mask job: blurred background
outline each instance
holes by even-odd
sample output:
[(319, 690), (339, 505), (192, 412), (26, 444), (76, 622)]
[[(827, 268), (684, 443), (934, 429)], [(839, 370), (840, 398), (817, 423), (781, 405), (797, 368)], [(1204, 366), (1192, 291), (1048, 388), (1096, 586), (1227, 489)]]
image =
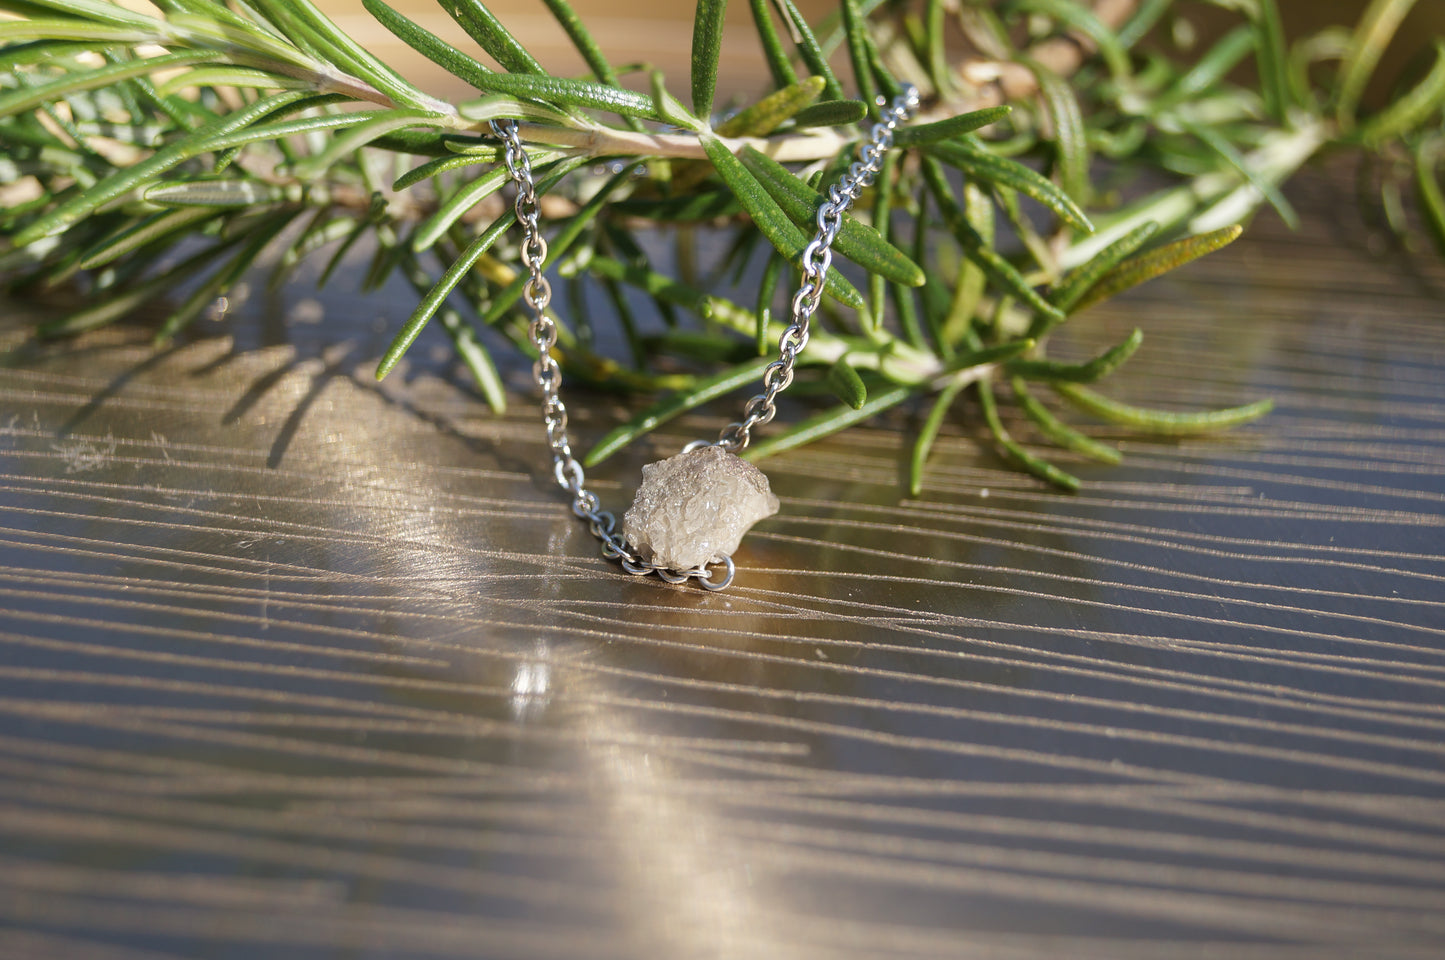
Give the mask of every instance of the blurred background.
[[(689, 60), (694, 4), (682, 0), (638, 0), (624, 5), (608, 0), (572, 0), (572, 5), (615, 64), (645, 63), (665, 70), (674, 89), (684, 89)], [(319, 4), (346, 30), (431, 93), (466, 97), (466, 87), (458, 88), (458, 81), (408, 48), (376, 23), (359, 0), (319, 0)], [(586, 66), (540, 0), (495, 0), (487, 5), (545, 66), (556, 71), (583, 73)], [(746, 26), (750, 19), (748, 3), (734, 2), (728, 10), (729, 22), (738, 25), (724, 44), (720, 66), (720, 94), (743, 95), (758, 89), (766, 68), (755, 33)], [(1279, 0), (1287, 36), (1293, 38), (1333, 24), (1354, 24), (1367, 6), (1367, 0)], [(1385, 61), (1399, 62), (1428, 46), (1433, 38), (1445, 35), (1445, 1), (1423, 0), (1411, 11)], [(476, 51), (434, 0), (394, 0), (393, 6), (461, 48)], [(1204, 2), (1179, 3), (1180, 12), (1198, 27), (1200, 44), (1238, 22), (1238, 14)], [(813, 24), (837, 10), (836, 0), (797, 0), (796, 5)], [(1388, 91), (1372, 88), (1370, 96), (1381, 97)], [(1376, 77), (1392, 77), (1392, 70), (1380, 70)], [(645, 75), (638, 74), (638, 87), (645, 87)], [(847, 57), (841, 49), (837, 55), (840, 66)]]

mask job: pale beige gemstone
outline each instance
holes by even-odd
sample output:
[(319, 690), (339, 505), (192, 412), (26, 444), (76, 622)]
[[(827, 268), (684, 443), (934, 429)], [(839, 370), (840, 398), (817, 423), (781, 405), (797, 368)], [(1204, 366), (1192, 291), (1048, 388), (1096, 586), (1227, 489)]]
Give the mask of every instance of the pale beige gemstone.
[(764, 473), (719, 446), (705, 446), (643, 467), (643, 481), (621, 524), (624, 539), (642, 558), (675, 570), (688, 570), (735, 553), (743, 536), (755, 523), (778, 512), (779, 504)]

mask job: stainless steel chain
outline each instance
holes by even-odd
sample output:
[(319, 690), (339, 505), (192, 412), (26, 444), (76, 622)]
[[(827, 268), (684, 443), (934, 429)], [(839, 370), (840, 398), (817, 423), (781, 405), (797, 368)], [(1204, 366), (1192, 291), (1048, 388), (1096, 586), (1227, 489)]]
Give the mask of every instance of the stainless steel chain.
[[(532, 315), (528, 334), (538, 353), (532, 376), (542, 393), (542, 411), (556, 482), (572, 496), (572, 512), (587, 522), (605, 557), (619, 560), (624, 570), (635, 575), (655, 573), (668, 582), (681, 583), (694, 577), (708, 590), (722, 590), (732, 582), (736, 568), (729, 556), (714, 563), (724, 568), (718, 576), (705, 565), (685, 571), (667, 569), (636, 555), (621, 536), (613, 513), (602, 509), (599, 499), (585, 487), (585, 472), (570, 450), (567, 409), (560, 396), (561, 370), (552, 353), (557, 341), (557, 324), (547, 311), (553, 293), (544, 273), (548, 247), (540, 231), (540, 207), (533, 173), (514, 120), (491, 121), (492, 132), (503, 141), (506, 166), (517, 189), (513, 209), (523, 232), (521, 258), (528, 275), (522, 295)], [(802, 254), (802, 284), (792, 300), (792, 321), (779, 340), (780, 358), (764, 369), (763, 392), (746, 402), (743, 420), (725, 427), (716, 444), (736, 454), (748, 445), (753, 427), (770, 421), (776, 413), (774, 399), (792, 383), (796, 361), (808, 342), (810, 319), (820, 303), (832, 257), (831, 248), (849, 207), (878, 174), (897, 127), (918, 108), (919, 94), (911, 85), (891, 103), (847, 173), (829, 190), (828, 201), (817, 212), (817, 233)], [(709, 442), (696, 441), (687, 450)]]
[(557, 324), (547, 312), (553, 293), (544, 273), (548, 247), (539, 230), (540, 208), (530, 161), (521, 143), (516, 122), (509, 120), (491, 121), (492, 132), (503, 141), (506, 166), (516, 187), (514, 211), (523, 232), (521, 258), (528, 275), (522, 295), (532, 315), (528, 334), (539, 354), (533, 366), (533, 378), (542, 393), (542, 411), (548, 444), (552, 453), (554, 477), (561, 488), (572, 495), (572, 512), (587, 522), (592, 533), (600, 542), (604, 557), (619, 560), (624, 570), (635, 575), (655, 573), (668, 582), (681, 583), (695, 577), (707, 589), (720, 590), (731, 584), (735, 570), (731, 558), (724, 558), (722, 575), (716, 576), (704, 566), (688, 571), (672, 571), (644, 559), (631, 550), (618, 531), (615, 514), (602, 508), (597, 495), (586, 489), (584, 468), (573, 455), (567, 433), (568, 411), (560, 396), (561, 370), (552, 353), (557, 341)]

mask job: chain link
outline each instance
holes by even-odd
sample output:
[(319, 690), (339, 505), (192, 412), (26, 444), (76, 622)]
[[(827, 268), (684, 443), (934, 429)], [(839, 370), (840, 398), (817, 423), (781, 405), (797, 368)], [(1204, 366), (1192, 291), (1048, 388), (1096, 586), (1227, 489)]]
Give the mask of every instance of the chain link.
[[(572, 496), (572, 512), (588, 523), (606, 558), (618, 560), (625, 571), (637, 575), (654, 573), (669, 583), (682, 583), (694, 577), (707, 589), (720, 590), (730, 585), (736, 572), (732, 558), (724, 556), (697, 568), (681, 571), (664, 568), (633, 553), (617, 529), (615, 515), (601, 508), (599, 498), (585, 487), (585, 472), (569, 447), (567, 409), (560, 396), (562, 372), (552, 353), (557, 341), (557, 324), (547, 312), (553, 292), (544, 272), (549, 247), (540, 232), (540, 208), (535, 179), (514, 120), (491, 121), (492, 132), (503, 142), (505, 163), (515, 187), (514, 212), (523, 232), (520, 257), (528, 275), (522, 295), (532, 315), (528, 334), (539, 354), (533, 366), (533, 379), (541, 391), (545, 433), (553, 458), (553, 472), (558, 485)], [(819, 306), (832, 259), (831, 247), (842, 225), (844, 213), (880, 172), (884, 156), (893, 143), (893, 132), (919, 105), (918, 91), (910, 85), (889, 107), (845, 175), (829, 189), (828, 200), (817, 212), (817, 233), (801, 255), (802, 283), (792, 302), (792, 322), (779, 339), (779, 358), (764, 369), (763, 392), (747, 401), (742, 420), (725, 427), (716, 444), (737, 453), (748, 445), (753, 427), (769, 422), (776, 414), (775, 398), (793, 382), (795, 363), (808, 343), (810, 319)], [(717, 577), (707, 567), (720, 565), (723, 569)], [(698, 440), (684, 449), (689, 450), (708, 444)]]

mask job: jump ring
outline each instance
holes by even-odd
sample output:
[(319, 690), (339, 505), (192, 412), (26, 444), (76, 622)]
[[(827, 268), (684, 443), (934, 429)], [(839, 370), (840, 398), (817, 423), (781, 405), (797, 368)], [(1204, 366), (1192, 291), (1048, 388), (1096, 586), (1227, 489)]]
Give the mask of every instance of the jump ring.
[(560, 486), (575, 494), (580, 492), (585, 483), (585, 475), (579, 462), (570, 458), (558, 458), (554, 463), (554, 476)]
[(701, 586), (710, 591), (719, 591), (727, 588), (733, 581), (736, 570), (734, 562), (731, 557), (726, 555), (712, 562), (725, 564), (725, 574), (721, 580), (714, 581), (710, 573), (706, 576), (699, 575), (698, 579)]

